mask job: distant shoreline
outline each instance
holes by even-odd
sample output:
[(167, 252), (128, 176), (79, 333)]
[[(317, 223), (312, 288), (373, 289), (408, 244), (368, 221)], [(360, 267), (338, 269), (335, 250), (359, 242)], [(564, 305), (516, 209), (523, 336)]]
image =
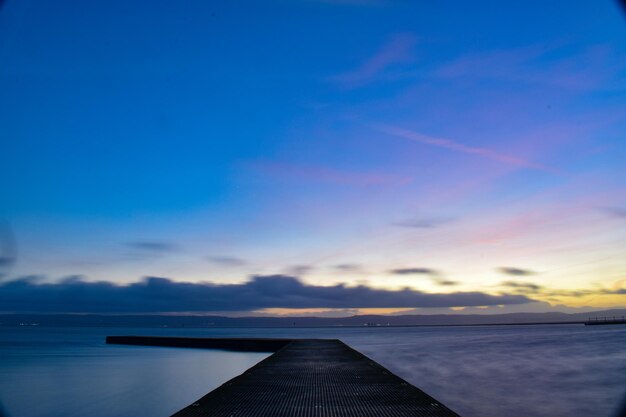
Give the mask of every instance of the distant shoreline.
[(377, 315), (368, 315), (330, 318), (326, 317), (273, 317), (263, 316), (241, 317), (182, 315), (149, 315), (133, 314), (111, 315), (87, 314), (0, 314), (0, 327), (139, 327), (152, 328), (195, 328), (204, 329), (227, 328), (372, 328), (443, 327), (512, 326), (555, 325), (583, 325), (591, 319), (606, 317), (621, 317), (626, 315), (626, 309), (620, 309), (573, 314), (556, 312), (544, 313), (516, 313), (489, 315), (466, 314), (408, 315), (389, 316)]
[(172, 329), (278, 329), (335, 328), (364, 328), (371, 329), (386, 328), (451, 327), (483, 327), (506, 326), (526, 326), (549, 325), (585, 325), (585, 321), (567, 321), (565, 322), (538, 322), (516, 323), (486, 323), (452, 324), (431, 324), (365, 325), (285, 325), (226, 325), (212, 326), (190, 325), (172, 325), (110, 324), (49, 324), (31, 323), (17, 324), (0, 322), (0, 327), (10, 328), (23, 327), (66, 328), (73, 327), (96, 328), (114, 328), (118, 327), (139, 328)]

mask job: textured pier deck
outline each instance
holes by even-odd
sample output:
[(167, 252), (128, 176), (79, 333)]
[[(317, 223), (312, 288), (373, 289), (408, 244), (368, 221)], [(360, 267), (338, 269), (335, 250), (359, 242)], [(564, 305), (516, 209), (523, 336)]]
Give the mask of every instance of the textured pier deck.
[[(458, 417), (458, 415), (439, 402), (370, 359), (338, 340), (277, 340), (284, 345), (278, 351), (239, 376), (234, 378), (174, 415), (178, 417), (198, 417), (202, 416), (227, 417), (280, 417), (284, 416), (311, 417), (317, 416), (330, 417)], [(184, 345), (184, 338), (150, 338), (150, 344), (163, 346)], [(147, 345), (141, 338), (107, 338), (107, 343), (123, 343)], [(196, 348), (201, 339), (191, 339)], [(208, 347), (215, 343), (206, 341)], [(225, 339), (217, 339), (221, 345)], [(269, 341), (273, 339), (255, 339)]]

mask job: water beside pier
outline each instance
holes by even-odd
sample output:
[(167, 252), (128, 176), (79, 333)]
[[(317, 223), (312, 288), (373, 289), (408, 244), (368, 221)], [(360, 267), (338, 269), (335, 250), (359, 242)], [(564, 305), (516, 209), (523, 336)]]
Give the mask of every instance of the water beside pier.
[(166, 348), (104, 345), (104, 336), (112, 334), (161, 335), (207, 337), (297, 337), (339, 338), (447, 405), (464, 417), (493, 417), (505, 415), (523, 415), (527, 417), (580, 417), (584, 416), (611, 417), (626, 391), (626, 326), (600, 326), (562, 325), (558, 326), (507, 326), (408, 328), (231, 329), (71, 328), (0, 327), (0, 399), (11, 417), (92, 415), (97, 417), (134, 416), (165, 416), (187, 405), (222, 383), (251, 366), (268, 354), (262, 354)]
[(65, 329), (28, 328), (0, 328), (0, 399), (9, 417), (129, 417), (168, 416), (265, 358), (270, 353), (248, 353), (186, 349), (104, 345), (106, 330), (89, 328)]

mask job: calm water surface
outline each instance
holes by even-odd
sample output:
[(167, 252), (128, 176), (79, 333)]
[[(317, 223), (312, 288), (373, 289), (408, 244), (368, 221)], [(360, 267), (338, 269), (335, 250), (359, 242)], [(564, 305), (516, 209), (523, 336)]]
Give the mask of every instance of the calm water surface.
[(155, 333), (154, 330), (138, 329), (57, 328), (22, 327), (18, 328), (0, 328), (0, 398), (9, 417), (80, 417), (168, 416), (191, 403), (229, 379), (239, 374), (269, 355), (256, 353), (237, 353), (213, 350), (180, 349), (105, 345), (104, 338), (106, 334)]
[(115, 346), (104, 345), (104, 337), (109, 334), (268, 337), (328, 337), (341, 339), (441, 401), (465, 417), (523, 416), (528, 417), (612, 417), (626, 393), (626, 326), (608, 326), (592, 327), (564, 325), (558, 326), (439, 327), (427, 328), (213, 329), (170, 329), (40, 328), (36, 327), (0, 328), (0, 398), (11, 417), (91, 415), (95, 417), (134, 416), (166, 416), (190, 403), (267, 356), (262, 354), (186, 349)]

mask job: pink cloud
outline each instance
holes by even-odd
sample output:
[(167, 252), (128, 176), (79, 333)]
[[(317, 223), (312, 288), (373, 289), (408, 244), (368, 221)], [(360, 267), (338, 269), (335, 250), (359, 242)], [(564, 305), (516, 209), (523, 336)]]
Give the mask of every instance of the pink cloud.
[(330, 77), (330, 80), (348, 88), (354, 88), (359, 87), (372, 81), (389, 67), (398, 64), (410, 62), (414, 57), (413, 51), (418, 39), (413, 34), (394, 34), (388, 42), (381, 47), (373, 56), (368, 59), (359, 67), (351, 71)]
[(474, 155), (484, 158), (493, 160), (518, 167), (538, 170), (546, 172), (555, 173), (555, 170), (522, 158), (498, 152), (487, 148), (470, 146), (444, 138), (433, 137), (409, 130), (387, 125), (375, 125), (374, 128), (380, 132), (410, 140), (415, 142), (447, 149), (451, 151)]
[[(489, 221), (481, 221), (469, 230), (461, 240), (469, 244), (484, 244), (497, 245), (515, 242), (516, 253), (520, 256), (545, 252), (549, 248), (561, 248), (570, 244), (585, 245), (592, 241), (591, 247), (598, 247), (598, 232), (606, 227), (606, 219), (596, 213), (595, 207), (614, 199), (614, 193), (609, 191), (600, 191), (589, 194), (578, 189), (600, 189), (602, 184), (592, 181), (584, 182), (579, 181), (566, 183), (557, 188), (551, 188), (534, 195), (532, 200), (526, 200), (523, 204), (516, 207), (503, 207), (492, 213)], [(560, 198), (554, 199), (555, 194)]]

